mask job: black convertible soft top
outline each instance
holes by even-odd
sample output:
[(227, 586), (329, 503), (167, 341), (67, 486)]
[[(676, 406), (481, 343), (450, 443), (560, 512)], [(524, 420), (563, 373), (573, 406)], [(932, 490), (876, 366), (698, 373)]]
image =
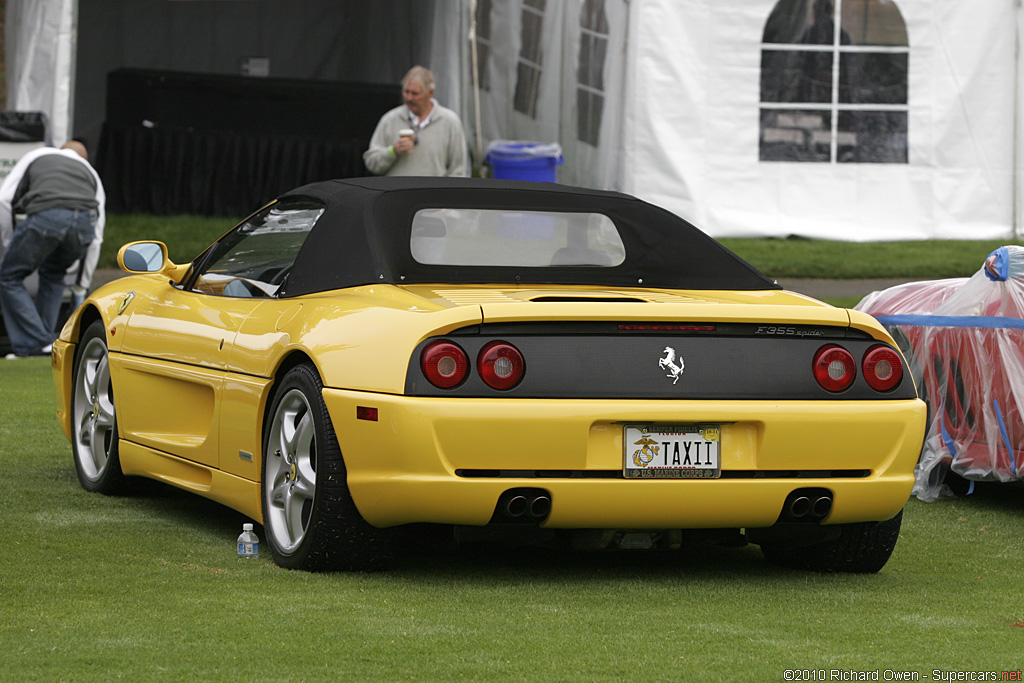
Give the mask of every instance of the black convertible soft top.
[[(691, 224), (668, 211), (626, 194), (553, 184), (485, 179), (408, 177), (400, 178), (376, 177), (324, 181), (301, 186), (278, 199), (284, 209), (291, 202), (315, 199), (327, 207), (301, 248), (283, 294), (291, 296), (372, 283), (443, 283), (552, 284), (711, 290), (767, 290), (781, 287)], [(614, 222), (625, 248), (625, 260), (616, 267), (580, 266), (525, 267), (426, 265), (415, 261), (410, 250), (410, 231), (416, 211), (435, 208), (500, 209), (515, 211), (578, 212), (604, 214)]]

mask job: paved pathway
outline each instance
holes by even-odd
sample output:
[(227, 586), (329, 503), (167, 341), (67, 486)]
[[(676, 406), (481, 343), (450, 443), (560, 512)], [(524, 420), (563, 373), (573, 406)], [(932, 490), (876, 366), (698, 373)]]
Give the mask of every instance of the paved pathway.
[(916, 279), (901, 279), (879, 278), (877, 279), (859, 279), (841, 280), (819, 279), (783, 279), (779, 282), (784, 288), (821, 299), (832, 298), (863, 297), (872, 292), (907, 282), (914, 281)]

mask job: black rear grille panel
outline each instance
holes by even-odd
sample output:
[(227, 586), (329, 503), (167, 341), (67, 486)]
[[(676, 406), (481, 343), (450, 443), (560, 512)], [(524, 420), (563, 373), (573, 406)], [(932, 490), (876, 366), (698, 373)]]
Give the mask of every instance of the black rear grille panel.
[[(852, 353), (857, 363), (876, 341), (861, 331), (841, 327), (683, 322), (659, 322), (647, 324), (634, 322), (532, 323), (494, 324), (470, 327), (442, 337), (462, 346), (472, 366), (468, 377), (459, 387), (441, 390), (428, 383), (418, 366), (422, 348), (437, 337), (422, 341), (410, 359), (405, 389), (406, 395), (419, 396), (594, 399), (763, 400), (865, 400), (914, 398), (916, 394), (908, 376), (892, 391), (881, 393), (870, 388), (860, 372), (850, 389), (837, 393), (828, 392), (815, 381), (812, 368), (814, 354), (823, 344), (837, 343)], [(499, 339), (518, 347), (526, 362), (524, 379), (512, 390), (500, 391), (487, 387), (473, 368), (478, 352), (487, 342)]]

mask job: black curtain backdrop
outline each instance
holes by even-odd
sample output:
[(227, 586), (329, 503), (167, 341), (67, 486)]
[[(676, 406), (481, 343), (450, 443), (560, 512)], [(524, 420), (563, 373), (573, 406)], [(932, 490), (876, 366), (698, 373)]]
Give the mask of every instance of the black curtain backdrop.
[(335, 83), (121, 69), (108, 74), (107, 114), (95, 163), (108, 197), (107, 211), (230, 216), (241, 218), (287, 190), (313, 181), (367, 175), (361, 156), (381, 114), (401, 102), (397, 86), (389, 85)]

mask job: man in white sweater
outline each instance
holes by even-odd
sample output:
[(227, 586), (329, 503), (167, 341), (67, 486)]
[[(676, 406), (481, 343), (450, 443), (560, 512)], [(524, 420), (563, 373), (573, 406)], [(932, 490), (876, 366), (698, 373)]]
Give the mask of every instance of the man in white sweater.
[[(66, 270), (76, 261), (86, 256), (91, 245), (101, 243), (105, 211), (105, 193), (99, 176), (87, 160), (86, 148), (80, 142), (70, 141), (60, 149), (40, 148), (23, 156), (0, 186), (0, 233), (6, 248), (0, 261), (0, 305), (5, 326), (13, 351), (4, 358), (8, 359), (49, 354), (64, 293)], [(38, 290), (34, 301), (24, 284), (24, 279), (34, 272), (39, 274)], [(27, 217), (14, 228), (14, 216), (18, 212)], [(89, 265), (95, 267), (95, 257)]]
[(368, 170), (375, 175), (402, 176), (467, 176), (466, 142), (462, 124), (455, 112), (442, 106), (433, 98), (435, 83), (432, 73), (421, 65), (411, 69), (402, 80), (404, 104), (386, 113), (379, 122), (371, 139), (370, 147), (364, 154), (364, 162)]

